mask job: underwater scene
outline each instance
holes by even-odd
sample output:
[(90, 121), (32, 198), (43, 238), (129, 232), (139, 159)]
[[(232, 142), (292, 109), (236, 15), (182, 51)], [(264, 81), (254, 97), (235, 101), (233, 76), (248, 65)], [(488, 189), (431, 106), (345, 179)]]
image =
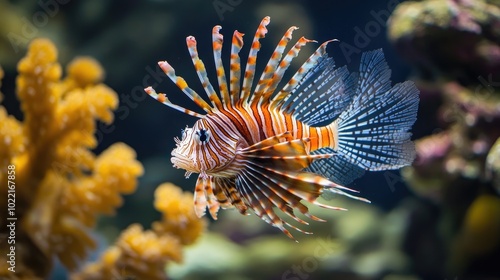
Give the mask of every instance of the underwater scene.
[(434, 279), (441, 280), (500, 279), (500, 0), (374, 0), (370, 1), (230, 0), (150, 0), (144, 1), (0, 0), (0, 279), (31, 280), (156, 280), (166, 279), (183, 280), (302, 280), (306, 279), (403, 280)]

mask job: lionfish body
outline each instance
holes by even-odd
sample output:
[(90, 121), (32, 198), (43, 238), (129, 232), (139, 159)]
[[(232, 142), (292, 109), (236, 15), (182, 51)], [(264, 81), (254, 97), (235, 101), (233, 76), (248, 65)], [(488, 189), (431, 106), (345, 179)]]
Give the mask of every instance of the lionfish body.
[(309, 224), (296, 215), (297, 211), (314, 220), (323, 221), (309, 213), (304, 201), (326, 208), (340, 210), (344, 209), (323, 204), (316, 200), (324, 193), (330, 192), (365, 201), (367, 200), (347, 193), (355, 191), (343, 186), (370, 170), (396, 169), (412, 163), (415, 153), (409, 130), (416, 119), (418, 103), (418, 91), (410, 81), (391, 87), (389, 69), (380, 50), (363, 54), (359, 74), (349, 73), (346, 67), (336, 68), (333, 59), (327, 57), (325, 49), (329, 41), (324, 43), (310, 56), (282, 89), (277, 89), (285, 71), (304, 45), (313, 41), (302, 37), (285, 54), (285, 49), (296, 27), (291, 27), (279, 42), (256, 85), (253, 84), (258, 51), (260, 47), (259, 39), (265, 36), (270, 18), (266, 17), (261, 22), (252, 43), (243, 76), (238, 53), (243, 46), (242, 34), (235, 30), (232, 40), (229, 80), (221, 61), (222, 38), (219, 25), (213, 28), (213, 45), (219, 95), (208, 79), (204, 64), (198, 57), (195, 38), (189, 35), (186, 40), (193, 63), (210, 103), (201, 98), (181, 77), (175, 75), (174, 69), (165, 61), (158, 63), (169, 78), (207, 114), (201, 114), (171, 103), (164, 94), (158, 94), (150, 86), (144, 90), (163, 104), (200, 119), (192, 127), (183, 130), (181, 139), (175, 138), (177, 147), (172, 151), (172, 162), (175, 167), (185, 169), (187, 174), (200, 173), (195, 188), (195, 210), (199, 217), (204, 215), (206, 207), (215, 220), (219, 208), (237, 208), (243, 215), (251, 211), (292, 238), (286, 226), (305, 232), (281, 218), (276, 212), (281, 211), (299, 223)]

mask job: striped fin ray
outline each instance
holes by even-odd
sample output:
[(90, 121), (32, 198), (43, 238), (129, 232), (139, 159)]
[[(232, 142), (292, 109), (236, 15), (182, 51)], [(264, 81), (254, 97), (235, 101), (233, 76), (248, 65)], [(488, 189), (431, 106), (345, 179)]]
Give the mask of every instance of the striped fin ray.
[[(254, 91), (254, 95), (252, 96), (252, 100), (256, 100), (260, 98), (265, 92), (264, 91), (267, 87), (269, 82), (273, 75), (274, 71), (277, 67), (282, 57), (284, 51), (289, 41), (291, 40), (293, 31), (299, 28), (295, 26), (291, 26), (285, 33), (277, 45), (268, 62), (264, 69), (262, 74)], [(266, 96), (262, 99), (266, 100)]]
[[(367, 203), (371, 203), (371, 201), (365, 198), (353, 195), (343, 191), (337, 188), (325, 188), (323, 192), (322, 196), (329, 194), (335, 194), (344, 196)], [(351, 191), (355, 191), (353, 190), (351, 189)]]
[(221, 102), (218, 96), (208, 78), (205, 66), (203, 62), (199, 57), (196, 44), (197, 45), (195, 37), (189, 35), (186, 39), (186, 43), (194, 66), (197, 74), (210, 101), (211, 101), (212, 105), (220, 109), (222, 106)]
[[(263, 166), (252, 161), (247, 161), (249, 167), (241, 173), (247, 174), (252, 177), (257, 178), (261, 186), (256, 185), (251, 187), (263, 190), (266, 189), (271, 191), (267, 192), (265, 197), (261, 197), (261, 199), (274, 201), (279, 205), (278, 201), (282, 200), (285, 204), (285, 206), (277, 207), (288, 215), (303, 224), (309, 225), (308, 223), (297, 217), (294, 212), (289, 210), (288, 207), (294, 208), (312, 220), (325, 221), (309, 213), (308, 208), (301, 202), (302, 200), (311, 201), (321, 194), (323, 187), (307, 183), (293, 182), (299, 184), (291, 184), (291, 181), (282, 176), (277, 176), (273, 172), (269, 172), (270, 169)], [(309, 189), (311, 193), (300, 192), (296, 187), (302, 184), (305, 187)]]
[(215, 177), (215, 184), (218, 195), (216, 196), (220, 204), (227, 204), (222, 200), (220, 200), (221, 196), (218, 192), (218, 188), (222, 191), (225, 197), (230, 203), (233, 206), (243, 215), (249, 215), (248, 211), (248, 207), (247, 207), (242, 199), (240, 194), (237, 189), (234, 181), (226, 178), (219, 177)]
[(304, 76), (307, 76), (311, 69), (319, 63), (326, 54), (326, 48), (329, 43), (337, 40), (333, 39), (325, 42), (320, 45), (313, 54), (310, 55), (310, 56), (297, 71), (294, 75), (278, 94), (276, 94), (272, 101), (272, 106), (281, 107), (286, 99), (290, 93), (296, 87), (298, 83), (302, 84), (304, 80)]
[[(308, 210), (306, 206), (301, 203), (299, 198), (293, 195), (291, 195), (283, 188), (277, 188), (273, 185), (277, 184), (260, 173), (258, 172), (245, 172), (246, 176), (250, 177), (254, 183), (259, 182), (260, 183), (252, 185), (258, 190), (256, 190), (259, 195), (259, 200), (264, 200), (268, 199), (274, 206), (290, 217), (294, 220), (300, 223), (306, 225), (310, 224), (296, 216), (293, 209), (296, 208), (302, 213), (308, 214)], [(325, 221), (314, 216), (309, 214), (310, 218), (314, 220), (321, 221)], [(294, 226), (290, 224), (286, 223), (286, 225), (299, 231), (302, 231)]]
[(266, 16), (261, 22), (255, 34), (249, 53), (246, 65), (242, 87), (240, 95), (240, 102), (247, 102), (251, 94), (251, 89), (253, 81), (255, 75), (255, 71), (257, 58), (257, 54), (260, 49), (261, 45), (259, 41), (262, 38), (264, 38), (268, 31), (266, 27), (270, 21), (270, 17)]
[[(333, 210), (346, 210), (339, 207), (335, 207), (320, 203), (317, 199), (322, 193), (325, 187), (321, 181), (326, 179), (314, 174), (305, 172), (278, 171), (249, 160), (247, 163), (247, 167), (238, 177), (236, 183), (238, 189), (247, 200), (253, 210), (257, 209), (256, 214), (264, 220), (274, 226), (279, 228), (292, 239), (294, 239), (282, 225), (285, 225), (305, 233), (309, 233), (302, 230), (284, 221), (276, 215), (272, 205), (302, 224), (309, 224), (297, 217), (292, 209), (296, 209), (310, 219), (318, 221), (325, 221), (309, 213), (308, 208), (300, 201), (304, 200), (321, 207)], [(249, 199), (250, 194), (255, 197)]]
[(376, 170), (395, 169), (411, 164), (415, 156), (415, 148), (410, 139), (411, 135), (409, 131), (416, 120), (418, 105), (418, 90), (412, 82), (406, 82), (390, 87), (390, 72), (381, 50), (363, 53), (361, 60), (360, 75), (358, 82), (357, 94), (347, 109), (339, 117), (336, 121), (338, 126), (338, 152), (351, 162), (367, 170)]
[(213, 191), (214, 187), (214, 178), (211, 176), (199, 176), (196, 183), (194, 201), (195, 208), (195, 212), (198, 217), (202, 217), (205, 213), (205, 210), (208, 206), (209, 212), (214, 220), (217, 220), (217, 213), (220, 207), (218, 200)]
[(169, 63), (165, 61), (161, 61), (157, 63), (165, 73), (183, 92), (201, 108), (208, 113), (212, 113), (213, 108), (204, 100), (193, 90), (189, 88), (185, 80), (181, 77), (175, 75), (175, 71), (173, 67)]
[(268, 83), (267, 87), (262, 91), (273, 93), (276, 89), (279, 83), (282, 79), (285, 72), (288, 68), (293, 60), (299, 53), (302, 47), (309, 43), (317, 41), (306, 39), (305, 37), (301, 37), (295, 44), (287, 53), (281, 61), (278, 66), (275, 70), (271, 79)]
[(204, 191), (207, 199), (208, 209), (211, 216), (214, 220), (217, 220), (217, 213), (220, 208), (220, 204), (219, 204), (218, 200), (213, 191), (214, 187), (214, 178), (211, 176), (206, 176), (209, 178), (205, 179), (206, 182), (204, 187)]
[(195, 214), (199, 217), (205, 216), (205, 212), (207, 207), (207, 198), (204, 190), (205, 188), (205, 180), (204, 176), (199, 176), (197, 180), (194, 192), (194, 204)]
[(294, 239), (293, 235), (284, 227), (284, 224), (289, 224), (284, 221), (277, 215), (273, 209), (272, 203), (268, 200), (262, 198), (262, 194), (257, 190), (251, 187), (255, 185), (260, 183), (256, 181), (245, 173), (243, 173), (238, 179), (238, 189), (246, 199), (254, 212), (257, 216), (269, 224), (280, 229), (284, 233), (290, 238)]
[[(268, 167), (264, 167), (265, 171), (272, 173), (285, 179), (288, 181), (294, 181), (294, 183), (288, 184), (286, 185), (294, 187), (288, 187), (288, 191), (307, 201), (319, 206), (330, 209), (336, 210), (337, 208), (326, 205), (321, 204), (315, 200), (322, 192), (323, 188), (345, 189), (350, 191), (357, 192), (357, 191), (348, 188), (337, 184), (321, 176), (317, 175), (313, 173), (305, 172), (291, 172), (287, 170), (279, 170)], [(302, 184), (298, 184), (299, 181)]]
[(221, 93), (222, 103), (225, 107), (226, 106), (231, 103), (225, 72), (225, 70), (222, 62), (221, 53), (223, 41), (223, 36), (224, 35), (220, 34), (221, 26), (218, 25), (213, 28), (212, 33), (213, 51), (217, 77), (219, 86), (219, 92)]
[(251, 167), (252, 174), (260, 179), (266, 187), (268, 189), (272, 192), (262, 199), (268, 199), (272, 201), (280, 199), (286, 203), (286, 207), (277, 207), (295, 220), (302, 224), (309, 225), (309, 223), (297, 217), (293, 211), (293, 209), (296, 209), (302, 214), (314, 221), (327, 222), (309, 213), (308, 207), (304, 205), (301, 201), (303, 198), (294, 194), (289, 191), (289, 182), (279, 177), (274, 176), (270, 176), (266, 170), (259, 166), (252, 164)]
[(335, 207), (320, 203), (316, 199), (326, 190), (330, 192), (349, 197), (358, 200), (370, 203), (370, 201), (364, 198), (352, 195), (342, 190), (357, 193), (358, 191), (342, 186), (314, 173), (306, 172), (298, 172), (282, 171), (268, 167), (263, 167), (266, 174), (273, 173), (279, 177), (280, 175), (286, 184), (281, 185), (289, 192), (300, 198), (323, 208), (334, 210), (346, 210), (342, 208)]
[(234, 31), (232, 39), (231, 53), (230, 60), (230, 90), (231, 104), (236, 104), (239, 100), (240, 89), (241, 67), (239, 53), (243, 45), (243, 36), (244, 34), (237, 31)]
[(214, 178), (213, 177), (214, 182), (212, 186), (213, 186), (213, 192), (219, 204), (223, 209), (227, 209), (232, 208), (234, 207), (229, 199), (225, 194), (222, 188), (223, 185), (221, 184), (220, 179)]
[(277, 215), (274, 209), (276, 207), (294, 220), (305, 225), (309, 225), (309, 223), (297, 217), (293, 211), (292, 205), (298, 209), (305, 215), (310, 218), (317, 221), (326, 222), (326, 221), (311, 214), (306, 206), (300, 202), (300, 198), (291, 194), (286, 192), (281, 192), (284, 194), (277, 195), (281, 189), (274, 184), (265, 176), (258, 176), (262, 174), (255, 172), (244, 172), (242, 174), (239, 186), (245, 196), (248, 197), (253, 209), (256, 209), (256, 215), (271, 225), (278, 228), (290, 238), (298, 242), (288, 230), (283, 226), (286, 226), (304, 234), (312, 234), (312, 232), (306, 231), (289, 223)]
[(164, 93), (156, 93), (156, 92), (152, 87), (148, 87), (144, 89), (146, 93), (161, 103), (169, 107), (184, 113), (195, 117), (202, 118), (205, 116), (203, 115), (185, 108), (175, 104), (171, 103)]

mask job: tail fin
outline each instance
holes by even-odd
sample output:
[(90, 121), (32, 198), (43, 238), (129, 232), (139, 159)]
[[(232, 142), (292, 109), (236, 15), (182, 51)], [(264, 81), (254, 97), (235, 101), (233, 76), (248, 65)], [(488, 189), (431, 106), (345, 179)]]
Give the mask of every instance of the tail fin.
[(357, 91), (351, 103), (335, 122), (338, 127), (338, 153), (355, 165), (367, 170), (376, 170), (395, 169), (411, 164), (415, 156), (415, 150), (414, 145), (410, 139), (411, 135), (409, 131), (416, 119), (419, 100), (418, 95), (419, 91), (412, 82), (407, 81), (396, 85), (391, 88), (390, 71), (385, 61), (382, 50), (376, 50), (362, 54)]

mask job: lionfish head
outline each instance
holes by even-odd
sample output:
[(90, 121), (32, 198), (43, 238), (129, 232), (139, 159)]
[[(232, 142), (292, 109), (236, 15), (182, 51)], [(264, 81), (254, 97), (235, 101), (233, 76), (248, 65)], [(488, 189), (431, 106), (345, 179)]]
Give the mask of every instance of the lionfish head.
[(196, 164), (193, 160), (193, 153), (191, 148), (194, 141), (194, 132), (193, 128), (191, 128), (187, 127), (181, 131), (181, 138), (176, 137), (174, 138), (176, 146), (171, 153), (171, 161), (174, 167), (184, 169), (188, 172), (193, 173), (191, 172), (199, 173), (200, 171), (199, 165)]
[(236, 145), (231, 145), (229, 141), (218, 141), (220, 137), (213, 137), (213, 132), (205, 119), (200, 119), (194, 124), (192, 128), (187, 127), (181, 131), (182, 135), (180, 139), (178, 137), (174, 138), (176, 146), (171, 154), (171, 161), (174, 167), (186, 170), (186, 177), (193, 173), (200, 173), (202, 174), (211, 173), (216, 170), (221, 171), (227, 164), (233, 160), (236, 154)]

